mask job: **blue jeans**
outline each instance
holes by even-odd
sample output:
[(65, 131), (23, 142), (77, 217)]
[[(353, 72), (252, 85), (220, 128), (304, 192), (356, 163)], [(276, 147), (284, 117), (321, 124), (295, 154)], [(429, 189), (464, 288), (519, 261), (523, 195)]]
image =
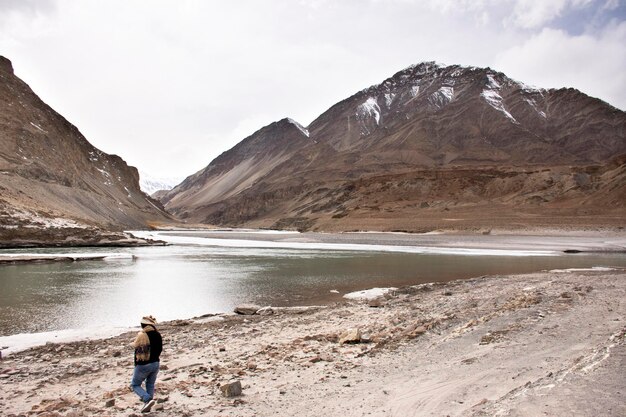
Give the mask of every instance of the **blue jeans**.
[[(145, 403), (149, 402), (153, 398), (155, 383), (159, 369), (159, 362), (154, 362), (143, 365), (135, 365), (133, 376), (130, 386), (133, 390), (141, 399)], [(145, 391), (141, 386), (144, 380), (146, 388)]]

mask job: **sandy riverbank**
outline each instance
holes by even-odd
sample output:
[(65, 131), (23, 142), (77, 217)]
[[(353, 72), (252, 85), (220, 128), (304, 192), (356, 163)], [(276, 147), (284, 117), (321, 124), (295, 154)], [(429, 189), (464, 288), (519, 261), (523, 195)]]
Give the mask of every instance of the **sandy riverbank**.
[[(626, 271), (598, 271), (550, 272), (513, 276), (497, 276), (403, 288), (381, 301), (379, 308), (362, 301), (350, 301), (312, 310), (261, 316), (220, 316), (197, 321), (179, 321), (160, 325), (166, 344), (156, 395), (162, 401), (151, 415), (222, 416), (339, 416), (468, 416), (589, 415), (620, 416), (625, 414), (624, 391), (626, 384)], [(130, 333), (105, 340), (43, 346), (9, 356), (0, 363), (0, 407), (4, 415), (84, 416), (91, 415), (128, 416), (138, 412), (140, 404), (127, 387), (132, 370), (132, 350), (126, 346), (134, 334)], [(242, 397), (226, 398), (220, 394), (219, 385), (238, 378), (244, 387)], [(357, 328), (361, 331), (361, 343), (339, 344), (342, 333)]]

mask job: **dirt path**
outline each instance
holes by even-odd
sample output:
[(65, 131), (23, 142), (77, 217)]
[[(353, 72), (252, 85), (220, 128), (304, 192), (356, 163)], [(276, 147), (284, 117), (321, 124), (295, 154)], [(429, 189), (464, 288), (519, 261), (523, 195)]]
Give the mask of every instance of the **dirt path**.
[[(367, 302), (348, 302), (318, 309), (279, 311), (267, 316), (231, 316), (207, 318), (202, 322), (180, 321), (160, 325), (167, 345), (156, 389), (160, 402), (151, 414), (157, 416), (403, 416), (550, 416), (626, 415), (624, 392), (626, 385), (626, 273), (622, 271), (595, 271), (487, 277), (441, 284), (429, 284), (401, 289), (381, 301), (381, 307), (370, 307)], [(128, 416), (138, 414), (140, 403), (127, 387), (132, 370), (131, 351), (127, 344), (132, 337), (131, 333), (103, 341), (48, 345), (10, 356), (0, 363), (0, 409), (3, 415), (83, 416), (92, 415)], [(218, 386), (235, 379), (242, 381), (243, 397), (223, 398)], [(344, 331), (359, 328), (361, 333), (359, 344), (338, 343)]]

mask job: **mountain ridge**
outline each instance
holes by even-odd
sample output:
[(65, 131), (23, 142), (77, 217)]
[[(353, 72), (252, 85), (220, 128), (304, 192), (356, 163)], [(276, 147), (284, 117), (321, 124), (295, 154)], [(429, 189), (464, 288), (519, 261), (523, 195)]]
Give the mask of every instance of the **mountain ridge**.
[[(427, 62), (410, 66), (377, 84), (370, 86), (335, 104), (305, 127), (293, 122), (296, 129), (288, 128), (288, 118), (261, 128), (162, 197), (167, 209), (189, 221), (235, 226), (239, 225), (269, 227), (299, 222), (318, 229), (339, 228), (357, 214), (353, 209), (362, 205), (364, 196), (353, 196), (352, 210), (345, 210), (350, 198), (334, 191), (349, 184), (372, 177), (430, 170), (501, 168), (498, 175), (509, 176), (509, 169), (522, 173), (521, 168), (545, 167), (558, 171), (572, 167), (603, 166), (615, 157), (626, 153), (624, 134), (626, 118), (621, 110), (573, 89), (537, 89), (511, 79), (504, 74), (488, 68), (448, 66)], [(397, 208), (406, 218), (431, 211), (433, 205), (425, 202), (431, 208)], [(268, 146), (263, 157), (246, 147), (248, 142)], [(464, 204), (463, 195), (448, 196), (447, 205)], [(404, 228), (400, 223), (411, 222), (384, 220), (385, 228)], [(548, 209), (555, 196), (539, 197), (543, 209)], [(271, 141), (275, 136), (286, 147), (278, 150)], [(372, 218), (364, 216), (358, 227), (366, 227)], [(552, 183), (561, 183), (556, 173)], [(398, 194), (400, 200), (408, 198)]]

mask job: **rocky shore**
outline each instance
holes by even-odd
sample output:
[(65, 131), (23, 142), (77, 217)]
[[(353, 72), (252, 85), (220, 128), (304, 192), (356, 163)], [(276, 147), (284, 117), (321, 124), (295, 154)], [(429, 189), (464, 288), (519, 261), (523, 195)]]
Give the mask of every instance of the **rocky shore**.
[[(150, 414), (157, 416), (369, 416), (520, 416), (539, 415), (562, 416), (584, 415), (625, 416), (624, 392), (626, 385), (626, 270), (560, 271), (510, 276), (493, 276), (400, 288), (373, 300), (351, 300), (325, 307), (263, 309), (255, 314), (232, 314), (163, 323), (159, 327), (166, 343), (156, 393), (158, 403)], [(135, 333), (127, 333), (110, 339), (46, 345), (10, 355), (0, 362), (0, 409), (5, 416), (139, 416), (140, 402), (128, 387), (132, 369), (132, 351), (129, 344)], [(243, 313), (257, 312), (253, 307)]]
[(8, 229), (0, 227), (0, 249), (27, 248), (84, 247), (133, 247), (144, 246), (165, 245), (164, 241), (138, 238), (129, 233), (117, 231), (110, 231), (92, 227), (90, 228), (34, 228), (30, 229), (24, 228), (12, 229)]

